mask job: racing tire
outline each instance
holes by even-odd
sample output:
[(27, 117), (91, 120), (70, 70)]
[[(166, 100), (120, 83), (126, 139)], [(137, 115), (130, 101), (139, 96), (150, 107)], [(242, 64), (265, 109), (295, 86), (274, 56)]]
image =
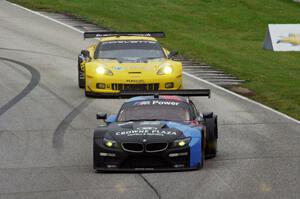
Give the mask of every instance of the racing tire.
[(207, 132), (205, 151), (205, 156), (207, 159), (216, 157), (217, 151), (217, 147), (218, 131), (217, 120), (217, 116), (215, 115), (211, 118), (207, 118), (205, 119), (206, 127), (206, 134)]
[(80, 66), (81, 62), (80, 58), (78, 58), (78, 84), (79, 88), (84, 88), (85, 86), (85, 78), (82, 79), (81, 77), (85, 77), (84, 71), (82, 70)]
[(202, 169), (204, 165), (205, 161), (205, 150), (203, 146), (203, 140), (202, 143), (202, 147), (201, 145), (202, 149), (201, 152), (202, 150), (201, 159), (201, 163), (199, 165), (199, 169)]
[(98, 174), (101, 173), (105, 173), (105, 171), (97, 169), (95, 169), (94, 172)]

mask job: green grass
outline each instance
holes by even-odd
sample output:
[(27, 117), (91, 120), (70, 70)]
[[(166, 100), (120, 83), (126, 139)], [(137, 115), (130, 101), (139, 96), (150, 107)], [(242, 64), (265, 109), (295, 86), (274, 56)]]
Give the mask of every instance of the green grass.
[(243, 85), (257, 93), (253, 98), (258, 101), (290, 115), (300, 120), (300, 52), (276, 52), (266, 51), (262, 49), (263, 42), (268, 23), (300, 23), (300, 4), (295, 3), (291, 0), (10, 0), (27, 7), (35, 9), (72, 14), (112, 29), (126, 31), (163, 31), (167, 32), (167, 38), (160, 41), (169, 48), (178, 50), (182, 54), (190, 58), (202, 61), (248, 81)]

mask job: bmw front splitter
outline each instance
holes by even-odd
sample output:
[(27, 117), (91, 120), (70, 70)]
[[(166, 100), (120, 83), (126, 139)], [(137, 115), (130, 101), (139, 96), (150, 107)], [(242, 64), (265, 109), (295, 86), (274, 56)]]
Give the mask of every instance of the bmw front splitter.
[(108, 172), (115, 173), (122, 173), (120, 172), (129, 173), (140, 173), (163, 172), (168, 172), (185, 171), (192, 171), (199, 170), (201, 167), (199, 163), (197, 167), (193, 167), (175, 168), (125, 168), (127, 169), (121, 168), (95, 168), (95, 172), (98, 173), (105, 172), (110, 173)]

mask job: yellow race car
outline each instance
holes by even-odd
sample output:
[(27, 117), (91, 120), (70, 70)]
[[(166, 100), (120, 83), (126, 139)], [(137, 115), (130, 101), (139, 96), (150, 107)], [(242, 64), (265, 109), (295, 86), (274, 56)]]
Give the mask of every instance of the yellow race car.
[(178, 53), (175, 51), (169, 51), (163, 48), (155, 38), (165, 36), (164, 32), (84, 32), (84, 38), (99, 38), (98, 44), (89, 46), (86, 50), (82, 50), (78, 57), (78, 82), (80, 88), (85, 88), (85, 92), (86, 96), (109, 96), (114, 95), (121, 91), (135, 91), (176, 90), (182, 88), (182, 63), (171, 59)]

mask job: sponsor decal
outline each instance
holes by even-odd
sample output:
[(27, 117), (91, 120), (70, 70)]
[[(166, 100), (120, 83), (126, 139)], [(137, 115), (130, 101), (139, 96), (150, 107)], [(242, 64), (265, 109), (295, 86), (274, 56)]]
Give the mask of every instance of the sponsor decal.
[(122, 70), (124, 68), (121, 66), (114, 66), (113, 69), (116, 70)]
[[(102, 43), (105, 44), (112, 44), (123, 43), (121, 44), (128, 43), (148, 43), (152, 44), (157, 42), (153, 41), (150, 41), (138, 40), (120, 40), (116, 41), (109, 41)], [(97, 34), (96, 37), (98, 36)]]
[(151, 105), (151, 102), (150, 104), (151, 101), (137, 101), (139, 102), (135, 102), (134, 105), (142, 105), (140, 106), (145, 105)]
[(140, 66), (130, 66), (127, 68), (132, 69), (144, 69), (146, 67)]
[[(162, 122), (158, 121), (144, 121), (139, 123), (142, 125), (158, 125)], [(152, 128), (154, 128), (153, 126)]]
[(139, 130), (157, 130), (157, 128), (155, 127), (139, 127), (135, 129)]
[(151, 171), (155, 169), (153, 168), (134, 168), (134, 170), (139, 171)]
[(142, 105), (164, 105), (177, 106), (181, 103), (173, 101), (164, 101), (154, 100), (152, 101), (139, 101), (134, 103), (133, 105), (139, 105), (137, 106)]
[(177, 102), (171, 101), (163, 101), (156, 100), (152, 101), (152, 104), (155, 105), (168, 105), (177, 106), (181, 103)]
[(166, 130), (150, 129), (136, 129), (134, 130), (123, 131), (115, 132), (116, 137), (117, 136), (161, 136), (172, 135), (176, 135), (178, 134), (174, 131), (170, 130)]
[(126, 80), (126, 82), (131, 83), (143, 83), (145, 81), (143, 80)]

